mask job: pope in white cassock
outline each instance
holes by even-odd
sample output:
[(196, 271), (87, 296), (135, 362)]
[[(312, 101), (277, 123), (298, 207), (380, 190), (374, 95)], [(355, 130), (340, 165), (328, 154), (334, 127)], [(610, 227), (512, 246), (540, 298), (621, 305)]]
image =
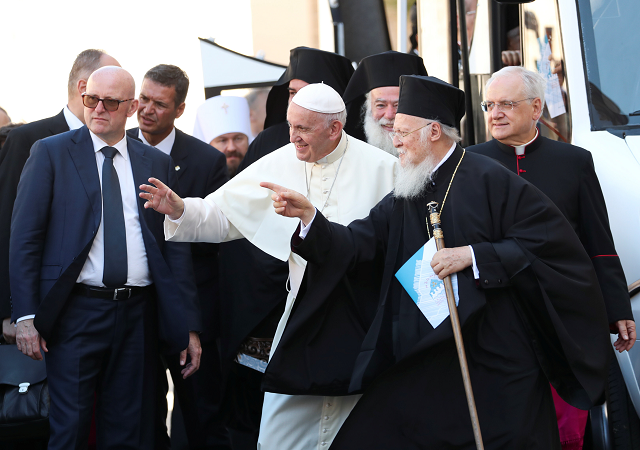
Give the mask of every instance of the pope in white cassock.
[[(299, 90), (291, 101), (287, 114), (291, 143), (258, 160), (216, 191), (205, 198), (181, 198), (155, 178), (149, 180), (154, 186), (143, 185), (140, 196), (148, 201), (145, 206), (167, 215), (165, 222), (165, 238), (170, 241), (193, 242), (222, 242), (244, 237), (263, 251), (289, 264), (290, 288), (284, 313), (279, 323), (272, 347), (271, 356), (275, 352), (290, 314), (304, 274), (306, 261), (291, 252), (289, 239), (297, 227), (297, 223), (276, 214), (272, 208), (271, 192), (259, 186), (260, 181), (272, 182), (305, 193), (313, 205), (330, 220), (344, 225), (368, 215), (370, 209), (393, 189), (398, 159), (343, 132), (346, 119), (345, 105), (337, 92), (326, 84), (311, 84)], [(258, 449), (320, 449), (329, 447), (340, 427), (359, 399), (360, 395), (325, 397), (317, 395), (288, 395), (266, 392), (264, 401)]]

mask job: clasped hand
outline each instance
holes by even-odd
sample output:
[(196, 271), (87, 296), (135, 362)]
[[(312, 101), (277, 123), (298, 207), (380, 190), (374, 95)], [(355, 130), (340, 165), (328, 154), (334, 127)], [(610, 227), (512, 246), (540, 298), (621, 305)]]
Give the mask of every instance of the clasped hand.
[(472, 265), (471, 251), (468, 245), (463, 247), (447, 248), (442, 249), (436, 252), (431, 262), (431, 266), (435, 273), (441, 280), (454, 273), (459, 272)]

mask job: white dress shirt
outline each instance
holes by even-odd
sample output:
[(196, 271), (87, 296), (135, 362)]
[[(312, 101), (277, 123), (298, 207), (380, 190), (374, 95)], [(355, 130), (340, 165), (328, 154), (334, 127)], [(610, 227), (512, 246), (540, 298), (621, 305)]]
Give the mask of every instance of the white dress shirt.
[(70, 111), (70, 109), (65, 105), (63, 112), (64, 117), (70, 130), (75, 130), (80, 128), (84, 125), (82, 121)]
[(156, 145), (151, 145), (144, 137), (142, 131), (138, 128), (138, 136), (141, 141), (145, 144), (156, 148), (169, 156), (173, 146), (175, 142), (176, 132), (174, 127), (168, 136)]
[[(114, 166), (117, 172), (122, 196), (125, 226), (126, 230), (127, 258), (128, 269), (127, 286), (146, 286), (152, 283), (151, 276), (149, 270), (146, 252), (143, 240), (138, 209), (137, 190), (135, 185), (125, 136), (122, 140), (112, 146), (119, 151), (114, 157)], [(102, 280), (104, 267), (104, 237), (103, 220), (102, 220), (86, 261), (76, 282), (93, 286), (104, 287)], [(108, 145), (94, 133), (90, 131), (101, 185), (102, 181), (102, 167), (105, 157), (100, 150)]]

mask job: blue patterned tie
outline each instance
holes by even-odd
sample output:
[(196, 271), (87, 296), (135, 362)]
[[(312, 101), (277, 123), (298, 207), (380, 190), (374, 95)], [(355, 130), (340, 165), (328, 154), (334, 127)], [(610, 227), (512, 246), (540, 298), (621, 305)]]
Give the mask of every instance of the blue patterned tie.
[(122, 197), (117, 173), (113, 164), (113, 159), (118, 151), (112, 147), (105, 147), (100, 149), (105, 157), (102, 168), (103, 221), (104, 241), (104, 262), (103, 283), (108, 287), (120, 287), (126, 285), (128, 272), (127, 261), (126, 232), (124, 218)]

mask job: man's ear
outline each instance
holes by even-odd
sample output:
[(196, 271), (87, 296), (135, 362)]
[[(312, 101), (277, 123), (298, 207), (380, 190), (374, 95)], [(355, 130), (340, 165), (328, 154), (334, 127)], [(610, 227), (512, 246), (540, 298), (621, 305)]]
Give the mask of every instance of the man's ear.
[(343, 129), (343, 124), (338, 120), (334, 120), (331, 125), (330, 130), (330, 138), (335, 139), (335, 138), (339, 138)]
[(182, 102), (178, 107), (176, 111), (176, 119), (180, 117), (184, 112), (186, 106), (185, 102)]
[(127, 113), (127, 117), (130, 117), (134, 115), (138, 108), (139, 102), (139, 100), (137, 99), (133, 99), (135, 100), (132, 100), (128, 110)]
[(442, 135), (442, 128), (440, 124), (438, 123), (433, 123), (429, 136), (434, 142), (440, 139)]
[(537, 122), (540, 117), (541, 117), (543, 108), (542, 107), (542, 102), (540, 98), (536, 98), (532, 100), (533, 112), (533, 117), (531, 118)]
[(79, 79), (77, 83), (77, 88), (78, 94), (79, 96), (86, 92), (87, 80), (83, 79)]

